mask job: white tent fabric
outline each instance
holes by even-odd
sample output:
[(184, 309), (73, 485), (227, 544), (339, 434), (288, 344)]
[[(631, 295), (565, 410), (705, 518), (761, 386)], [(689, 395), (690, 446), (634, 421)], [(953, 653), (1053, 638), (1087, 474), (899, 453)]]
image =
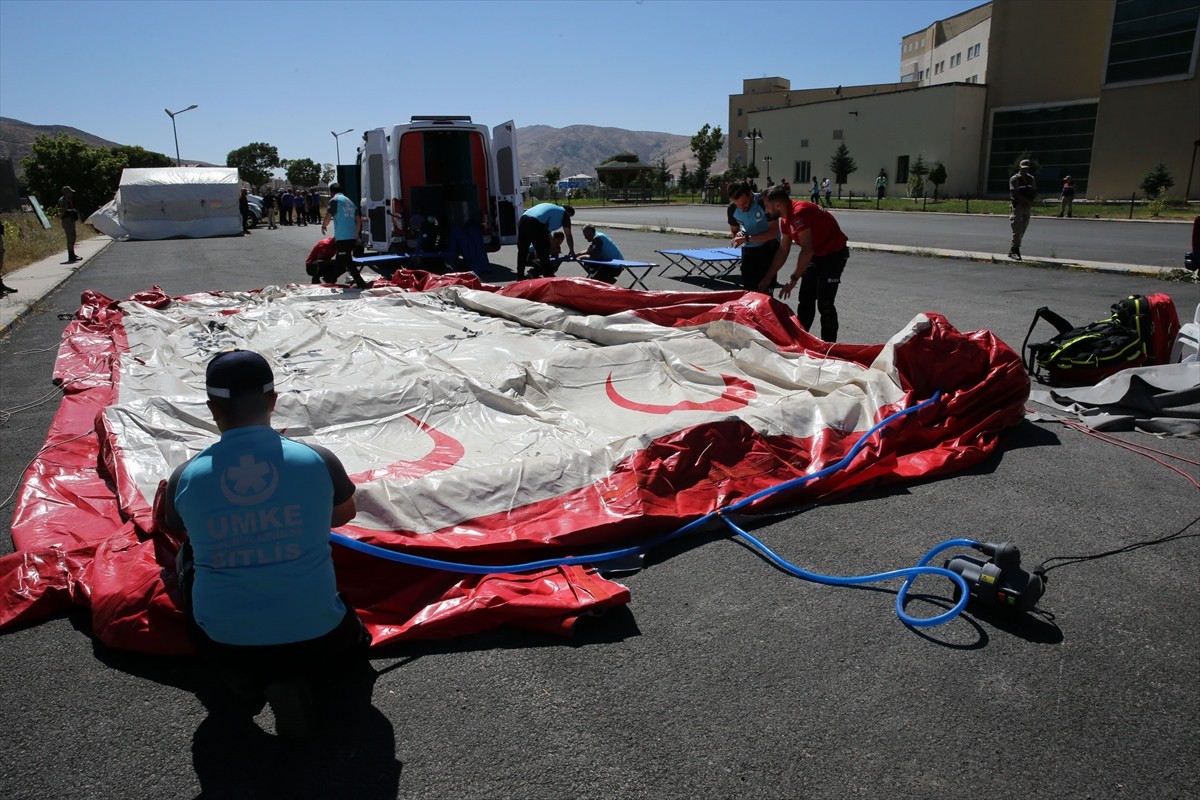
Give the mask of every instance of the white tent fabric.
[(159, 168), (124, 169), (114, 200), (92, 214), (88, 221), (101, 232), (116, 239), (162, 239), (176, 237), (199, 238), (239, 234), (242, 230), (238, 200), (240, 181), (236, 168), (169, 167)]
[[(258, 350), (272, 363), (280, 396), (273, 423), (288, 436), (324, 445), (336, 453), (359, 486), (355, 527), (428, 533), (475, 518), (550, 499), (597, 482), (619, 462), (657, 438), (702, 423), (737, 418), (770, 435), (814, 437), (829, 425), (843, 431), (866, 431), (884, 408), (905, 398), (887, 346), (872, 367), (782, 352), (755, 331), (727, 321), (673, 331), (626, 314), (599, 317), (460, 286), (422, 294), (378, 288), (357, 301), (323, 287), (292, 287), (188, 297), (162, 310), (126, 303), (128, 352), (122, 359), (119, 400), (104, 411), (104, 428), (119, 445), (122, 467), (143, 497), (125, 499), (129, 505), (152, 504), (159, 479), (214, 440), (216, 431), (204, 404), (204, 368), (215, 352), (232, 346)], [(895, 342), (928, 322), (919, 315)]]

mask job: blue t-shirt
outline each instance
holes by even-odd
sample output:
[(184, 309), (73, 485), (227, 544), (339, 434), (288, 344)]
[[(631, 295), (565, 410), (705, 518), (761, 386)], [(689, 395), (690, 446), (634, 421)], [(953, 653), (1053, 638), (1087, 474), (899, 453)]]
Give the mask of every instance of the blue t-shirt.
[(524, 212), (524, 215), (530, 216), (542, 222), (552, 232), (564, 227), (570, 227), (570, 219), (566, 215), (564, 207), (551, 203), (541, 203)]
[(334, 237), (336, 241), (353, 240), (357, 238), (356, 223), (357, 206), (343, 194), (339, 193), (330, 199), (326, 212), (332, 216), (334, 227)]
[(623, 260), (623, 256), (620, 250), (617, 246), (607, 235), (598, 232), (594, 234), (588, 250), (588, 256), (593, 259), (609, 261), (614, 260)]
[[(735, 203), (730, 203), (728, 211), (728, 221), (731, 226), (737, 225), (751, 236), (765, 232), (770, 227), (771, 223), (767, 216), (760, 194), (754, 193), (752, 197), (752, 201), (747, 211), (741, 211)], [(743, 247), (756, 247), (765, 245), (770, 242), (746, 242)]]
[(166, 521), (172, 527), (186, 529), (194, 554), (195, 574), (191, 600), (194, 620), (212, 640), (223, 644), (261, 646), (303, 641), (326, 635), (341, 622), (347, 610), (337, 594), (329, 538), (332, 509), (352, 497), (355, 490), (339, 460), (330, 451), (286, 439), (266, 425), (233, 428), (224, 432), (221, 439), (179, 467), (170, 478), (167, 491)]

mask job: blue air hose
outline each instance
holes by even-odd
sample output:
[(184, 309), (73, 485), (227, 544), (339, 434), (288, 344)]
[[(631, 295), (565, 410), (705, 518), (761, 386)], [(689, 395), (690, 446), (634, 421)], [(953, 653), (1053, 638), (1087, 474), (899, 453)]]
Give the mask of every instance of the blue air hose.
[[(913, 567), (860, 576), (829, 576), (807, 571), (784, 560), (759, 540), (734, 523), (727, 515), (774, 494), (786, 491), (823, 478), (847, 466), (873, 436), (884, 427), (939, 400), (942, 394), (938, 391), (928, 399), (886, 417), (867, 431), (840, 460), (820, 470), (760, 491), (726, 507), (709, 513), (668, 533), (634, 546), (592, 554), (553, 558), (513, 564), (468, 564), (424, 557), (387, 549), (331, 531), (331, 539), (333, 543), (365, 554), (408, 565), (459, 573), (483, 575), (527, 572), (563, 566), (597, 564), (637, 556), (671, 540), (698, 529), (716, 517), (720, 519), (755, 550), (786, 573), (825, 585), (844, 586), (878, 582), (903, 577), (904, 582), (897, 594), (895, 604), (896, 612), (903, 622), (914, 627), (930, 627), (950, 621), (960, 613), (969, 599), (969, 588), (962, 576), (949, 570), (928, 565), (935, 555), (952, 547), (971, 547), (979, 543), (968, 539), (952, 539), (935, 546)], [(942, 614), (928, 618), (915, 618), (904, 611), (908, 589), (918, 575), (937, 575), (953, 580), (960, 588), (959, 599), (953, 607)]]

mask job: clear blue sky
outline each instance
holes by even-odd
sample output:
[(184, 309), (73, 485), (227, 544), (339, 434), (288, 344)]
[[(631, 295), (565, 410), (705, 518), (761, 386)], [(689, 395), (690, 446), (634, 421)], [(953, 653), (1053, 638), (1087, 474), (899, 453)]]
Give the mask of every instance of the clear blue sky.
[(256, 140), (276, 145), (282, 158), (310, 158), (320, 163), (335, 161), (334, 131), (356, 130), (340, 139), (342, 161), (350, 161), (362, 131), (429, 113), (464, 114), (492, 126), (513, 118), (518, 126), (586, 124), (691, 135), (707, 123), (727, 127), (727, 96), (741, 91), (742, 79), (781, 75), (800, 88), (898, 81), (901, 36), (980, 4), (978, 0), (826, 0), (822, 2), (623, 0), (518, 0), (407, 2), (171, 2), (89, 2), (0, 0), (0, 115), (31, 123), (69, 125), (104, 138), (175, 156), (171, 121), (164, 111), (199, 105), (176, 119), (182, 158), (223, 164), (228, 152)]

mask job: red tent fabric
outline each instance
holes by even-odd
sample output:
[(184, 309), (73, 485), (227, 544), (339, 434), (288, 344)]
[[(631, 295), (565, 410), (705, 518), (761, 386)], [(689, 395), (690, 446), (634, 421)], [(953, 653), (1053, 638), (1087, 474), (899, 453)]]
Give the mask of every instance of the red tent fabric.
[[(154, 509), (138, 488), (127, 444), (103, 412), (114, 402), (129, 354), (126, 318), (132, 308), (172, 310), (188, 298), (171, 298), (156, 287), (121, 302), (86, 292), (76, 319), (68, 325), (54, 372), (65, 394), (44, 446), (27, 470), (12, 526), (16, 552), (0, 560), (0, 630), (37, 621), (74, 605), (90, 607), (96, 636), (112, 647), (162, 654), (191, 652), (176, 600), (174, 557), (179, 544), (156, 526)], [(938, 314), (921, 315), (889, 344), (829, 344), (805, 332), (787, 306), (758, 292), (684, 293), (638, 292), (582, 279), (540, 279), (495, 288), (468, 274), (444, 276), (401, 270), (356, 301), (386, 305), (396, 294), (465, 290), (527, 309), (565, 310), (604, 323), (632, 319), (670, 332), (719, 324), (761, 338), (785, 357), (800, 355), (864, 368), (884, 357), (898, 378), (903, 400), (879, 403), (874, 422), (941, 392), (941, 399), (875, 436), (844, 470), (761, 505), (819, 499), (883, 481), (901, 481), (947, 474), (975, 464), (996, 450), (1000, 431), (1021, 421), (1030, 384), (1017, 354), (988, 331), (960, 333)], [(782, 434), (738, 415), (748, 398), (768, 389), (750, 378), (726, 375), (709, 399), (689, 403), (633, 402), (610, 383), (607, 397), (624, 413), (670, 416), (680, 409), (710, 409), (715, 418), (666, 432), (625, 455), (595, 480), (429, 530), (350, 525), (340, 531), (371, 544), (432, 557), (492, 564), (519, 562), (621, 547), (661, 535), (730, 503), (837, 462), (860, 439), (862, 429), (833, 424), (805, 436)], [(506, 624), (566, 634), (580, 614), (629, 602), (629, 590), (587, 567), (558, 567), (530, 573), (471, 576), (406, 566), (335, 547), (339, 588), (359, 611), (378, 645), (405, 639), (456, 637)], [(367, 484), (383, 475), (402, 484), (407, 475), (395, 464), (354, 474), (356, 483)], [(435, 446), (427, 458), (447, 466), (463, 456), (460, 445)]]

